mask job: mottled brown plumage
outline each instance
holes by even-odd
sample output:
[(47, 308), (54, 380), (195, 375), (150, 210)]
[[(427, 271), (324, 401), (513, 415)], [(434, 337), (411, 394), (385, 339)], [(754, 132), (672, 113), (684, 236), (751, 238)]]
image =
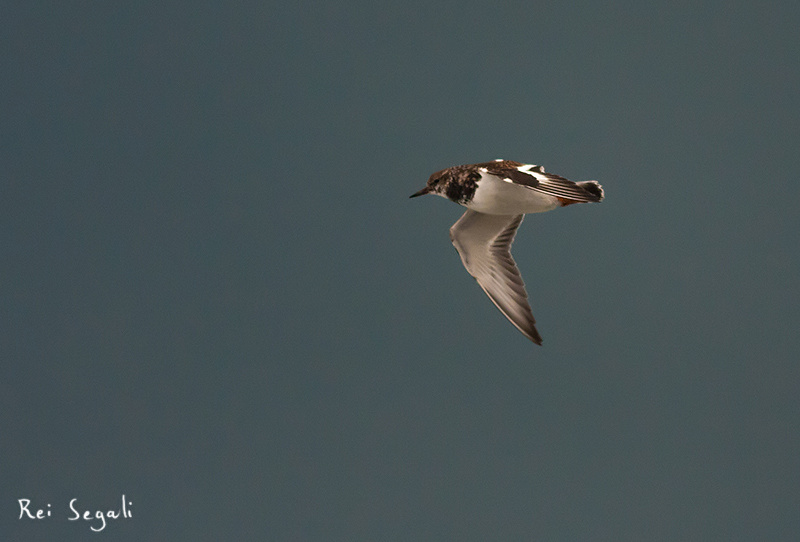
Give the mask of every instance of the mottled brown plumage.
[(505, 160), (450, 167), (432, 174), (424, 188), (410, 197), (432, 194), (440, 195), (468, 208), (467, 212), (450, 228), (451, 239), (469, 273), (473, 276), (490, 299), (515, 327), (536, 344), (541, 344), (542, 340), (535, 324), (524, 283), (509, 250), (517, 230), (526, 213), (538, 213), (577, 203), (598, 202), (604, 198), (602, 187), (595, 181), (573, 182), (563, 177), (545, 172), (544, 167)]

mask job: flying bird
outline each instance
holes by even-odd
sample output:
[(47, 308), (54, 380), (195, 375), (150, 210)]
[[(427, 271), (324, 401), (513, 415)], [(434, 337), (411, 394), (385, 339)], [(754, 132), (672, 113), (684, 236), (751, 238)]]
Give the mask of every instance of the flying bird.
[(450, 229), (450, 237), (466, 268), (497, 307), (519, 331), (536, 344), (541, 345), (542, 339), (536, 328), (524, 283), (517, 266), (510, 253), (511, 245), (525, 214), (544, 212), (576, 203), (601, 202), (605, 193), (597, 181), (572, 182), (563, 177), (546, 172), (542, 166), (499, 159), (491, 162), (450, 167), (432, 174), (424, 188), (413, 194), (411, 198), (428, 194), (440, 195), (468, 209)]

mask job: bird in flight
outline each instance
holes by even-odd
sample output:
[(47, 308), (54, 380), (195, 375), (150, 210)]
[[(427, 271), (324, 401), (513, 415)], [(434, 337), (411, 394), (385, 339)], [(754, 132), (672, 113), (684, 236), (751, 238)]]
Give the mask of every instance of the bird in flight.
[(462, 260), (464, 266), (496, 306), (521, 333), (540, 346), (543, 340), (536, 328), (524, 283), (517, 266), (510, 253), (511, 244), (526, 213), (538, 213), (577, 203), (600, 202), (605, 197), (601, 185), (595, 181), (572, 182), (563, 177), (546, 172), (542, 166), (500, 159), (490, 162), (450, 167), (432, 174), (425, 187), (410, 197), (434, 194), (444, 197), (467, 208), (467, 212), (450, 228), (450, 237)]

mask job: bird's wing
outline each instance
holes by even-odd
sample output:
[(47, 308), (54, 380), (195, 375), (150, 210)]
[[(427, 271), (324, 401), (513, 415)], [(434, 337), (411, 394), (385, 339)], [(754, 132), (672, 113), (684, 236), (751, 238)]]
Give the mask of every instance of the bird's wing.
[(508, 182), (524, 186), (542, 193), (552, 196), (566, 199), (572, 202), (600, 202), (603, 198), (602, 189), (590, 187), (587, 191), (586, 183), (576, 183), (558, 175), (548, 173), (540, 166), (508, 161), (496, 161), (481, 164), (488, 173)]
[(528, 303), (526, 290), (519, 271), (510, 253), (510, 248), (517, 230), (525, 215), (491, 215), (468, 210), (450, 229), (451, 239), (460, 256), (467, 271), (474, 277), (485, 292), (502, 313), (527, 337), (539, 346), (543, 341), (535, 326), (535, 321)]

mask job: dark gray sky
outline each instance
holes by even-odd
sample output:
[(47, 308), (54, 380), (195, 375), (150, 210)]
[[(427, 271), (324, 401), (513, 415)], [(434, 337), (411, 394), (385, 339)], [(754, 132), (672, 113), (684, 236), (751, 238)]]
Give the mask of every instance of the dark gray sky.
[[(0, 382), (0, 537), (9, 540), (86, 540), (96, 522), (68, 521), (70, 499), (83, 509), (116, 508), (123, 493), (132, 503), (133, 518), (111, 522), (101, 536), (109, 540), (793, 540), (800, 538), (800, 254), (797, 197), (800, 162), (800, 3), (785, 2), (570, 3), (357, 2), (217, 3), (17, 2), (0, 7), (2, 182), (0, 186), (0, 289), (2, 378)], [(526, 218), (513, 251), (525, 278), (545, 346), (534, 347), (499, 314), (462, 266), (446, 231), (464, 210), (440, 198), (408, 199), (436, 169), (500, 157), (538, 164), (574, 180), (599, 179), (607, 201)], [(20, 497), (53, 511), (46, 521), (18, 520)]]

